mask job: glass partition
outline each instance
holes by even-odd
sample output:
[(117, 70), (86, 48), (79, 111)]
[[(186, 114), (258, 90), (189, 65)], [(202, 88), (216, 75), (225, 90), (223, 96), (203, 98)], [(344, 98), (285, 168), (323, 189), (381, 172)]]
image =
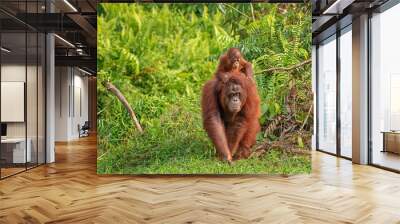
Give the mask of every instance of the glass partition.
[(3, 32), (1, 36), (2, 55), (1, 60), (1, 109), (1, 123), (2, 129), (1, 146), (2, 168), (1, 175), (4, 177), (26, 170), (26, 162), (31, 162), (31, 152), (26, 140), (26, 115), (25, 111), (26, 105), (26, 81), (27, 69), (26, 65), (27, 55), (26, 40), (26, 32), (13, 32), (5, 33)]
[[(0, 177), (1, 179), (39, 165), (45, 163), (45, 60), (46, 56), (45, 47), (46, 42), (44, 33), (43, 33), (12, 17), (12, 14), (6, 14), (0, 11), (0, 49), (1, 53), (0, 62), (0, 112), (1, 133), (0, 156)], [(27, 12), (34, 13), (43, 11), (44, 1), (10, 1), (6, 2), (0, 1), (0, 7), (14, 7), (17, 13), (22, 13)]]
[(352, 158), (352, 31), (351, 33), (352, 28), (351, 25), (341, 31), (340, 42), (340, 102), (340, 154), (345, 157)]
[(336, 82), (336, 34), (319, 45), (318, 50), (318, 95), (318, 100), (317, 104), (318, 110), (318, 149), (324, 151), (331, 153), (336, 153)]
[(398, 54), (400, 51), (400, 30), (396, 28), (400, 19), (400, 5), (397, 5), (382, 13), (373, 15), (371, 19), (371, 48), (371, 97), (370, 101), (371, 105), (370, 117), (371, 121), (371, 129), (372, 151), (370, 157), (372, 164), (400, 171), (400, 102), (398, 97), (400, 94), (400, 66)]

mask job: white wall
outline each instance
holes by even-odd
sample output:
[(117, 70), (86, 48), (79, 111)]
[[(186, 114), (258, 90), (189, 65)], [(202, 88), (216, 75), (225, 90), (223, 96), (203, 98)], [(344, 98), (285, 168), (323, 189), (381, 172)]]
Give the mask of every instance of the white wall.
[(87, 122), (88, 120), (88, 78), (85, 76), (81, 76), (84, 74), (79, 71), (75, 69), (74, 72), (74, 80), (73, 84), (74, 88), (73, 94), (72, 99), (74, 99), (72, 111), (71, 127), (72, 127), (70, 135), (74, 137), (72, 138), (78, 138), (79, 136), (78, 128), (78, 124), (82, 126), (86, 120)]
[[(24, 63), (24, 65), (12, 64), (6, 64), (1, 66), (1, 81), (18, 81), (25, 82), (25, 76), (26, 72), (25, 70), (26, 68)], [(25, 137), (25, 123), (23, 122), (7, 122), (7, 137)], [(2, 110), (6, 110), (8, 108), (1, 108)]]
[(55, 128), (55, 141), (67, 141), (68, 139), (69, 127), (68, 123), (69, 111), (68, 112), (69, 106), (69, 101), (68, 103), (69, 98), (68, 93), (69, 93), (70, 77), (68, 74), (69, 69), (66, 67), (56, 67), (55, 70)]
[[(44, 88), (42, 68), (40, 67), (29, 65), (26, 68), (25, 64), (20, 64), (14, 63), (12, 64), (4, 64), (1, 66), (2, 82), (22, 82), (26, 83), (26, 105), (21, 108), (23, 114), (26, 109), (27, 120), (20, 122), (5, 122), (7, 125), (7, 137), (12, 138), (25, 138), (25, 133), (31, 144), (30, 147), (32, 151), (32, 161), (35, 162), (38, 157), (40, 163), (44, 163), (44, 152), (45, 148), (44, 135), (45, 134), (44, 127), (45, 123), (44, 116)], [(1, 107), (2, 112), (9, 110), (12, 108)], [(8, 111), (9, 113), (13, 113), (13, 111)], [(27, 83), (25, 79), (27, 75)], [(2, 98), (7, 97), (3, 95)]]
[(86, 120), (88, 122), (88, 78), (81, 72), (78, 69), (70, 67), (56, 67), (56, 75), (55, 108), (55, 123), (56, 127), (55, 136), (55, 141), (70, 141), (79, 138), (78, 124), (82, 126)]
[[(25, 82), (26, 70), (27, 68), (28, 77), (27, 100), (27, 106), (28, 107), (27, 119), (29, 123), (28, 126), (28, 130), (31, 126), (36, 131), (36, 122), (37, 118), (36, 111), (37, 101), (36, 84), (37, 80), (32, 77), (32, 73), (36, 79), (36, 66), (29, 66), (25, 67), (25, 65), (15, 64), (3, 64), (1, 67), (1, 75), (2, 73), (1, 82)], [(7, 133), (9, 137), (25, 137), (25, 122), (7, 122), (8, 126), (7, 127)], [(7, 108), (2, 108), (2, 110), (7, 110)], [(28, 135), (29, 138), (29, 132)]]

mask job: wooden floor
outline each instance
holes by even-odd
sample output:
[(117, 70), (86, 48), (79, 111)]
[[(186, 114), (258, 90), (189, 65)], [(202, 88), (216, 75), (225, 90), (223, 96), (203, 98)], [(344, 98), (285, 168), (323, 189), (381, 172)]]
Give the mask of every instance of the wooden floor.
[(184, 223), (386, 223), (400, 223), (400, 175), (372, 167), (353, 165), (348, 161), (321, 153), (313, 153), (313, 174), (287, 177), (279, 176), (199, 177), (156, 177), (100, 176), (96, 175), (96, 148), (94, 137), (69, 144), (57, 145), (55, 164), (43, 166), (0, 181), (0, 223)]
[(378, 150), (375, 150), (373, 156), (373, 160), (374, 164), (375, 164), (393, 169), (398, 170), (400, 170), (400, 155), (398, 154), (393, 153), (389, 152), (382, 152)]
[(22, 172), (26, 170), (24, 166), (23, 168), (17, 167), (18, 168), (12, 167), (9, 167), (5, 168), (1, 168), (1, 177), (6, 177), (17, 173)]

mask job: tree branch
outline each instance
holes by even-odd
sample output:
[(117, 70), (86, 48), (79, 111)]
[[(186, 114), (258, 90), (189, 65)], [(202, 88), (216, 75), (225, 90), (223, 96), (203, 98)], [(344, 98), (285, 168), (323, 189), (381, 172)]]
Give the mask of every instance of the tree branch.
[(311, 59), (309, 59), (307, 60), (302, 62), (298, 64), (288, 67), (275, 67), (260, 71), (261, 72), (256, 72), (258, 73), (262, 73), (266, 72), (266, 73), (270, 72), (285, 71), (290, 71), (303, 66), (307, 64), (311, 63)]
[(248, 18), (249, 20), (250, 18), (250, 17), (239, 10), (229, 4), (225, 3), (221, 3), (224, 5), (229, 7), (237, 12), (242, 15)]
[(311, 105), (308, 112), (306, 117), (300, 129), (300, 131), (303, 130), (303, 129), (305, 126), (309, 118), (313, 108), (313, 104), (311, 104)]
[(128, 112), (136, 127), (139, 131), (141, 133), (143, 133), (143, 130), (133, 110), (124, 96), (119, 90), (119, 89), (115, 87), (112, 83), (107, 81), (103, 81), (102, 83), (105, 88), (116, 96), (118, 99), (124, 106)]
[(254, 9), (252, 3), (250, 3), (250, 6), (252, 15), (253, 23), (255, 20)]

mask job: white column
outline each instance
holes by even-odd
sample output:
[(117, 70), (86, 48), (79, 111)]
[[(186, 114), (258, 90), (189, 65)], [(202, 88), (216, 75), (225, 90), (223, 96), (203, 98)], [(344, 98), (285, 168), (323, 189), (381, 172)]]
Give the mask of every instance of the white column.
[(51, 163), (55, 161), (55, 147), (54, 143), (55, 127), (55, 55), (54, 50), (55, 46), (54, 39), (54, 35), (50, 33), (46, 37), (46, 50), (47, 48), (46, 57), (47, 66), (46, 69), (46, 85), (47, 89), (46, 96), (46, 106), (47, 104), (46, 113), (47, 117), (46, 118), (46, 146), (47, 144), (46, 153), (46, 163)]
[(365, 14), (353, 19), (352, 30), (353, 31), (352, 38), (352, 53), (353, 51), (352, 60), (352, 94), (353, 95), (352, 104), (352, 159), (354, 163), (363, 164), (368, 164), (368, 16)]

